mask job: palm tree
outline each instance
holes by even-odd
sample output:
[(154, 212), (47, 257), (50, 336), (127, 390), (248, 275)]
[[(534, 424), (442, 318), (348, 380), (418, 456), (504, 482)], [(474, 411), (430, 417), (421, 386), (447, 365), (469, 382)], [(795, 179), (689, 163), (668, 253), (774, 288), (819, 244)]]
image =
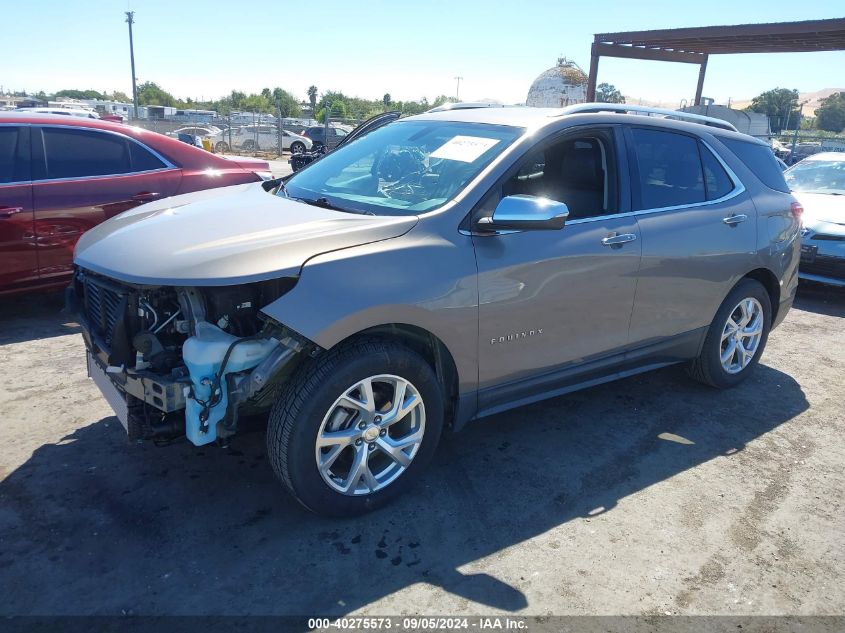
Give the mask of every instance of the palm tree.
[(314, 85), (312, 85), (308, 88), (307, 93), (309, 98), (312, 111), (312, 117), (316, 112), (316, 107), (318, 91), (317, 87)]

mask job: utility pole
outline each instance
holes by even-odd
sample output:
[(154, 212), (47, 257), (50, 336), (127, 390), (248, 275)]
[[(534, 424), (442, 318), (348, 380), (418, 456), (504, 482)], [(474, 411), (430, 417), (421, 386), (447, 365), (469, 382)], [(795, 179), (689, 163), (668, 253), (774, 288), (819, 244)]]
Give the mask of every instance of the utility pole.
[(799, 104), (799, 110), (797, 119), (795, 127), (795, 131), (793, 136), (789, 158), (790, 158), (790, 163), (794, 165), (795, 157), (795, 150), (797, 142), (799, 131), (800, 126), (803, 114), (803, 106), (809, 101), (804, 101)]
[(134, 11), (126, 11), (126, 21), (128, 24), (129, 31), (130, 53), (132, 80), (133, 103), (134, 107), (134, 118), (139, 119), (138, 110), (138, 104), (137, 87), (135, 73), (134, 50), (132, 26), (134, 22)]
[(460, 83), (463, 78), (462, 76), (456, 76), (453, 78), (457, 81), (456, 94), (456, 100), (460, 101), (459, 100), (459, 95)]

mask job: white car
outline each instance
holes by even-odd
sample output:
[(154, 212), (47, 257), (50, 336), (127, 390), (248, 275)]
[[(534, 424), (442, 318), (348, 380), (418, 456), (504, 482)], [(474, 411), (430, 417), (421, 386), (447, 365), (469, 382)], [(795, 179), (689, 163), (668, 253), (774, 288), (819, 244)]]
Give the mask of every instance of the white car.
[(804, 206), (799, 278), (845, 288), (845, 152), (825, 152), (809, 156), (793, 166), (783, 174), (794, 196)]
[[(231, 129), (232, 136), (231, 141), (232, 146), (247, 151), (276, 149), (278, 145), (278, 133), (276, 125), (256, 124)], [(283, 130), (283, 149), (288, 150), (292, 153), (301, 153), (312, 149), (312, 140), (287, 130)], [(224, 135), (224, 140), (228, 141), (228, 130)]]
[(18, 108), (17, 111), (34, 114), (51, 114), (80, 117), (94, 119), (100, 119), (99, 115), (96, 111), (87, 109), (77, 108), (47, 107), (37, 107), (35, 108)]
[(223, 136), (223, 131), (219, 128), (215, 126), (188, 126), (177, 129), (167, 134), (168, 136), (177, 137), (181, 134), (186, 134), (195, 138), (195, 144), (199, 147), (203, 147), (202, 142), (202, 138), (208, 138), (217, 153), (225, 153), (230, 148)]

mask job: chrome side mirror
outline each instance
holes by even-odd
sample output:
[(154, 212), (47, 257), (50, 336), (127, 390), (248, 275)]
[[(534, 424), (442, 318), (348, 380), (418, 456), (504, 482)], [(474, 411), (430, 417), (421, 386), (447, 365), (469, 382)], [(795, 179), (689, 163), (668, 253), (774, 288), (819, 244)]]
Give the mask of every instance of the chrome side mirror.
[(546, 198), (527, 195), (513, 195), (502, 198), (491, 216), (481, 218), (475, 223), (478, 231), (531, 230), (559, 230), (563, 228), (569, 212), (566, 204)]

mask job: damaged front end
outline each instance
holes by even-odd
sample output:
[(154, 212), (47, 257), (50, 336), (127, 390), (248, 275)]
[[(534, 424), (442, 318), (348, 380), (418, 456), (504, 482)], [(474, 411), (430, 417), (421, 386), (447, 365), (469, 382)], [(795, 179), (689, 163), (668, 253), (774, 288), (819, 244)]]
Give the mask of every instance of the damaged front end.
[(132, 439), (171, 439), (184, 434), (196, 446), (218, 441), (223, 443), (237, 431), (240, 416), (265, 413), (271, 406), (278, 387), (303, 359), (319, 351), (316, 345), (259, 311), (297, 283), (294, 277), (234, 286), (210, 287), (181, 287), (130, 285), (78, 268), (68, 295), (68, 305), (79, 317), (87, 347), (89, 371)]

